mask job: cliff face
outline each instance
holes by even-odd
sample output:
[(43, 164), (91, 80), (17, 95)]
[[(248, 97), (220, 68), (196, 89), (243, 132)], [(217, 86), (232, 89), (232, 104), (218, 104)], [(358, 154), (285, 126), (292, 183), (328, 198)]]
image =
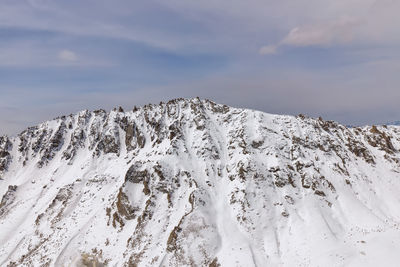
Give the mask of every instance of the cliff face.
[(310, 118), (272, 115), (256, 111), (233, 108), (198, 99), (179, 99), (157, 105), (148, 105), (133, 111), (83, 111), (75, 115), (64, 116), (27, 129), (17, 137), (0, 137), (0, 266), (60, 266), (64, 265), (153, 266), (298, 266), (389, 265), (398, 262), (400, 245), (400, 126), (348, 128), (333, 122)]

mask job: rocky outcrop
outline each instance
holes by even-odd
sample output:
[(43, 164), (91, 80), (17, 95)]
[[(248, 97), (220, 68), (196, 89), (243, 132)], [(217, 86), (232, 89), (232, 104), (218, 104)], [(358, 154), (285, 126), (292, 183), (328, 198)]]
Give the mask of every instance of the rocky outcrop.
[(0, 137), (0, 179), (2, 178), (2, 174), (6, 171), (11, 160), (11, 156), (10, 151), (12, 147), (12, 144), (7, 136), (4, 136)]

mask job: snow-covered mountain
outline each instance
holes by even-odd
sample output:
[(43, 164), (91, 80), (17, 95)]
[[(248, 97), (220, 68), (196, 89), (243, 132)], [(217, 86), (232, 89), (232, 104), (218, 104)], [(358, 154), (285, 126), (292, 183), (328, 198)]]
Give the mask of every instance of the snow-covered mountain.
[(272, 115), (257, 111), (233, 108), (197, 98), (193, 99), (178, 99), (125, 112), (121, 109), (108, 112), (100, 110), (61, 117), (27, 129), (16, 137), (0, 137), (0, 266), (269, 266), (398, 266), (400, 261), (400, 130), (399, 126), (348, 128), (334, 122), (298, 116)]

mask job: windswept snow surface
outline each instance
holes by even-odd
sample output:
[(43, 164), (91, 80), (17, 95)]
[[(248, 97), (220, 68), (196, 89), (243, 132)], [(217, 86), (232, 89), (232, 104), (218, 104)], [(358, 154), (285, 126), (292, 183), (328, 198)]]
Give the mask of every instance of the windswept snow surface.
[(175, 100), (157, 105), (148, 105), (132, 111), (83, 111), (74, 115), (64, 116), (27, 129), (17, 137), (0, 137), (0, 266), (155, 266), (400, 266), (400, 126), (347, 128), (334, 122), (300, 116), (279, 116), (246, 109), (237, 109), (196, 98)]

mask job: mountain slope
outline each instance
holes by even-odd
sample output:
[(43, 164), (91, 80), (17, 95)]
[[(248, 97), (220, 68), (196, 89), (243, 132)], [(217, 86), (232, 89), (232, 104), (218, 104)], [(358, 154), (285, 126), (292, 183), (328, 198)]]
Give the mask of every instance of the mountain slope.
[(350, 129), (333, 122), (310, 118), (272, 115), (256, 111), (233, 108), (197, 99), (178, 99), (125, 112), (120, 109), (108, 113), (102, 110), (61, 117), (30, 128), (15, 137), (0, 138), (0, 216), (0, 266), (92, 266), (92, 264), (115, 266), (396, 266), (400, 258), (397, 252), (400, 248), (400, 152), (400, 126), (354, 128)]

